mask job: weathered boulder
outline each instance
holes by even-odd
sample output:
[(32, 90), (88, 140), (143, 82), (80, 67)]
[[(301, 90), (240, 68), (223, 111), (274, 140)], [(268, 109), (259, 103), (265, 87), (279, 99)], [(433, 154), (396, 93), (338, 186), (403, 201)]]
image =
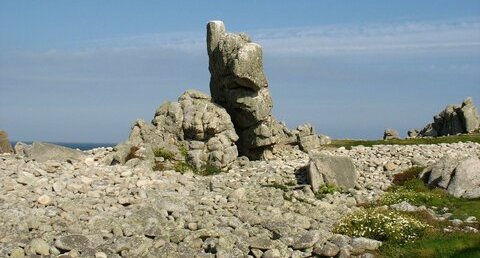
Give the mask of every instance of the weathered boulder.
[(318, 191), (320, 187), (325, 184), (338, 186), (346, 190), (354, 188), (357, 182), (358, 176), (351, 158), (344, 156), (334, 156), (321, 153), (317, 153), (313, 154), (310, 154), (310, 159), (307, 168), (307, 179), (314, 192)]
[(13, 149), (10, 143), (8, 138), (8, 134), (6, 131), (0, 130), (0, 154), (5, 153), (13, 153)]
[(61, 161), (84, 161), (87, 156), (85, 153), (79, 150), (57, 145), (48, 143), (38, 142), (33, 142), (32, 145), (27, 145), (20, 142), (14, 147), (18, 155), (22, 155), (28, 158), (33, 159), (39, 162), (44, 162), (48, 160)]
[(157, 149), (164, 149), (176, 154), (176, 158), (185, 160), (196, 169), (208, 164), (224, 169), (228, 168), (238, 157), (238, 152), (235, 143), (238, 139), (234, 126), (228, 113), (221, 107), (212, 102), (209, 96), (199, 91), (193, 90), (188, 90), (178, 98), (178, 102), (166, 102), (158, 108), (151, 124), (141, 120), (135, 122), (127, 142), (116, 147), (117, 151), (114, 158), (116, 162), (123, 164), (127, 161), (127, 157), (132, 151), (134, 146), (135, 156), (145, 160), (154, 160), (153, 152)]
[(419, 131), (415, 129), (411, 129), (410, 131), (409, 129), (407, 133), (408, 137), (409, 138), (417, 138), (418, 134), (419, 136)]
[(459, 198), (468, 198), (468, 199), (480, 197), (480, 159), (476, 157), (455, 157), (447, 155), (443, 158), (431, 166), (425, 169), (419, 176), (421, 178), (431, 187), (437, 187), (445, 189), (452, 195)]
[(328, 138), (320, 138), (314, 132), (311, 126), (296, 131), (291, 133), (284, 124), (277, 122), (271, 113), (273, 104), (268, 87), (268, 83), (263, 68), (263, 54), (261, 46), (252, 42), (249, 36), (244, 33), (235, 34), (227, 32), (222, 21), (212, 21), (207, 24), (207, 50), (209, 59), (210, 83), (210, 92), (212, 96), (212, 101), (225, 108), (230, 115), (239, 137), (237, 144), (239, 153), (253, 159), (269, 159), (275, 146), (284, 144), (299, 145), (303, 150), (307, 151), (318, 148), (322, 142), (328, 142)]
[(263, 54), (261, 46), (251, 41), (249, 36), (243, 33), (237, 34), (226, 32), (223, 21), (210, 21), (207, 26), (207, 49), (209, 57), (209, 70), (211, 74), (210, 89), (213, 101), (226, 109), (230, 115), (240, 138), (237, 143), (240, 154), (256, 159), (269, 157), (275, 144), (281, 142), (283, 138), (287, 138), (284, 132), (286, 128), (271, 116), (272, 100), (268, 88), (268, 83), (263, 70)]
[(423, 137), (433, 137), (440, 136), (453, 135), (465, 133), (471, 133), (475, 131), (480, 129), (480, 117), (475, 106), (474, 105), (471, 97), (469, 97), (463, 101), (462, 104), (456, 105), (449, 105), (441, 112), (433, 118), (434, 122), (426, 126), (420, 131), (419, 135)]
[(461, 161), (455, 169), (453, 177), (447, 189), (449, 193), (456, 197), (460, 197), (469, 199), (476, 198), (480, 197), (480, 159), (476, 158), (470, 158)]
[(394, 129), (386, 129), (384, 132), (383, 139), (385, 140), (396, 139), (400, 139), (400, 137), (398, 131)]

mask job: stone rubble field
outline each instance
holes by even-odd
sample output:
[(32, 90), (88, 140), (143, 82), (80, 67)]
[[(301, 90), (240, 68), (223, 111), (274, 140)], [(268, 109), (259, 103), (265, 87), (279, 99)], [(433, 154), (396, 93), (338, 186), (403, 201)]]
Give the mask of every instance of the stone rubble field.
[(190, 172), (182, 174), (172, 170), (156, 171), (139, 166), (133, 168), (122, 165), (104, 165), (104, 159), (111, 154), (112, 148), (101, 148), (87, 151), (84, 161), (62, 162), (52, 161), (38, 162), (19, 155), (7, 154), (0, 155), (0, 257), (43, 257), (62, 257), (308, 257), (316, 255), (347, 257), (372, 257), (365, 250), (377, 249), (381, 243), (370, 239), (349, 237), (332, 233), (333, 226), (345, 215), (357, 209), (357, 205), (376, 200), (391, 183), (392, 175), (415, 165), (429, 165), (446, 155), (480, 157), (480, 143), (457, 143), (452, 144), (395, 146), (391, 145), (331, 149), (322, 151), (337, 156), (346, 155), (352, 159), (359, 177), (355, 188), (343, 193), (328, 194), (322, 199), (317, 199), (306, 181), (304, 169), (310, 159), (305, 152), (294, 149), (275, 154), (273, 159), (266, 161), (250, 161), (238, 158), (228, 172), (210, 176), (199, 176)]

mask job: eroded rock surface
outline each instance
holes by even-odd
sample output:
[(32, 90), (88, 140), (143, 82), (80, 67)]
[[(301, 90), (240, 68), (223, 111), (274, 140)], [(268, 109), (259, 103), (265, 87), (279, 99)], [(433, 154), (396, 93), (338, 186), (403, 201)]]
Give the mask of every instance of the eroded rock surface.
[(460, 105), (448, 105), (444, 110), (434, 117), (434, 122), (425, 126), (419, 133), (419, 136), (430, 137), (453, 135), (465, 133), (471, 133), (480, 129), (480, 117), (471, 97), (467, 97)]
[(13, 149), (9, 141), (8, 134), (6, 131), (0, 130), (0, 154), (5, 153), (13, 153)]
[[(188, 90), (178, 98), (178, 102), (166, 102), (158, 108), (151, 124), (140, 120), (135, 123), (130, 134), (128, 141), (117, 148), (117, 153), (113, 158), (122, 164), (128, 161), (127, 157), (132, 151), (134, 146), (134, 157), (152, 162), (154, 158), (154, 152), (160, 149), (175, 153), (178, 159), (184, 159), (194, 167), (199, 168), (207, 163), (223, 169), (227, 168), (236, 160), (238, 153), (235, 143), (238, 139), (235, 129), (228, 113), (221, 107), (212, 102), (207, 94), (194, 90)], [(185, 149), (183, 154), (180, 146)]]

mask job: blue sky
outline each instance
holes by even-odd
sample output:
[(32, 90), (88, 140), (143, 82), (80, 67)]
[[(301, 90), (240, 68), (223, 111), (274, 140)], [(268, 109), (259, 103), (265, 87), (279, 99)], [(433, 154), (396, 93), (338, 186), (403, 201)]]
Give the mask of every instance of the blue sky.
[(274, 102), (274, 115), (291, 128), (305, 122), (313, 124), (318, 132), (337, 138), (380, 138), (385, 128), (396, 127), (403, 135), (409, 128), (421, 128), (447, 104), (458, 103), (468, 96), (473, 96), (475, 104), (480, 105), (480, 1), (277, 1), (0, 1), (0, 128), (8, 131), (11, 139), (74, 142), (118, 142), (127, 138), (132, 122), (138, 117), (150, 121), (156, 108), (164, 101), (174, 100), (187, 89), (193, 88), (208, 92), (209, 77), (205, 38), (205, 25), (209, 20), (222, 19), (230, 31), (249, 33), (264, 48), (264, 65)]

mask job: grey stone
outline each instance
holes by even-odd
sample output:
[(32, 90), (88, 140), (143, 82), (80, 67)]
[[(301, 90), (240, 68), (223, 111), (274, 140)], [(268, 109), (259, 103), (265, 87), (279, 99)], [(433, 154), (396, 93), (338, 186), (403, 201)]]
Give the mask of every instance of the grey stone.
[(328, 257), (333, 257), (335, 256), (339, 253), (340, 249), (338, 246), (330, 242), (326, 242), (324, 246), (321, 248), (315, 248), (313, 251), (313, 253), (323, 256)]
[(294, 243), (292, 247), (297, 250), (302, 249), (313, 247), (316, 242), (320, 240), (320, 234), (318, 231), (314, 230), (310, 230), (300, 236)]
[(30, 243), (30, 249), (33, 254), (45, 255), (49, 255), (50, 253), (50, 248), (48, 244), (45, 240), (38, 238), (34, 238)]
[(378, 250), (382, 244), (382, 243), (383, 242), (372, 239), (361, 237), (357, 237), (359, 238), (354, 238), (353, 237), (351, 246), (356, 249), (373, 250)]
[(70, 251), (74, 249), (78, 251), (82, 251), (92, 246), (92, 244), (89, 239), (85, 236), (81, 235), (68, 235), (66, 236), (62, 236), (56, 239), (55, 243), (55, 247), (61, 250), (68, 251)]
[(0, 130), (0, 154), (5, 153), (13, 153), (13, 149), (9, 141), (8, 134), (6, 131)]
[(358, 176), (351, 158), (344, 156), (333, 156), (321, 153), (316, 154), (311, 154), (309, 163), (307, 167), (307, 178), (314, 192), (318, 191), (321, 185), (327, 184), (328, 185), (335, 185), (346, 190), (354, 188), (357, 181)]
[(48, 143), (37, 142), (33, 142), (33, 144), (24, 149), (24, 155), (29, 158), (34, 159), (39, 162), (44, 162), (49, 160), (62, 161), (84, 161), (86, 157), (86, 154), (79, 150), (69, 148), (62, 146), (57, 145)]
[(461, 161), (455, 169), (454, 175), (447, 189), (449, 193), (456, 197), (460, 197), (470, 199), (476, 198), (480, 197), (480, 159), (474, 157)]
[(384, 132), (383, 139), (386, 140), (395, 139), (399, 139), (400, 137), (398, 131), (394, 129), (386, 129)]
[(407, 134), (409, 138), (417, 138), (418, 134), (419, 136), (419, 131), (416, 129), (410, 129), (412, 130), (408, 130)]

